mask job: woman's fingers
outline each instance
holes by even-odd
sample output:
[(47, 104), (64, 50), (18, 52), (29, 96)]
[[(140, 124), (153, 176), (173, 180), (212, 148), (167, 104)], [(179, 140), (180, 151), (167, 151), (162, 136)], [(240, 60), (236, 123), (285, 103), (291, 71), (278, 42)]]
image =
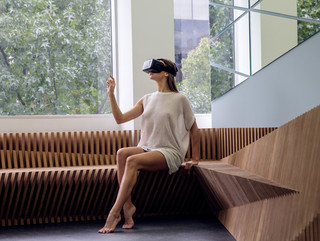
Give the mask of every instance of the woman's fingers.
[(198, 161), (191, 160), (191, 161), (186, 162), (185, 168), (187, 169), (191, 169), (193, 167), (191, 166), (198, 165)]
[(115, 80), (113, 76), (111, 75), (109, 75), (109, 79), (108, 80), (111, 84), (115, 84)]
[(109, 77), (106, 83), (108, 89), (108, 93), (113, 92), (115, 87), (115, 80), (112, 75), (109, 75), (110, 79)]

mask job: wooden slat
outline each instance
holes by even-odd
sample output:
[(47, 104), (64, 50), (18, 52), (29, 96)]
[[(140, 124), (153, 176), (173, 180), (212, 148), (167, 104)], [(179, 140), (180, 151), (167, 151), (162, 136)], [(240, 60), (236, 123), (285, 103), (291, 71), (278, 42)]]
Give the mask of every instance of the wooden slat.
[(216, 138), (216, 150), (217, 152), (216, 159), (219, 160), (228, 156), (238, 151), (248, 145), (252, 143), (266, 135), (275, 130), (277, 128), (217, 128), (214, 129)]
[[(1, 164), (1, 168), (18, 168), (64, 166), (74, 165), (73, 154), (85, 154), (85, 157), (81, 159), (82, 163), (78, 162), (78, 165), (114, 165), (116, 162), (116, 153), (119, 148), (136, 145), (140, 138), (140, 130), (134, 130), (133, 140), (131, 131), (82, 132), (35, 133), (1, 134), (0, 139), (1, 147), (0, 152)], [(273, 131), (275, 128), (223, 128), (221, 129), (200, 129), (201, 137), (201, 159), (205, 159), (212, 160), (221, 159), (239, 150), (252, 142)], [(186, 156), (187, 161), (191, 158), (192, 151), (190, 146)]]
[[(84, 165), (111, 165), (116, 163), (116, 153), (119, 148), (130, 146), (132, 145), (131, 131), (107, 131), (101, 132), (67, 132), (45, 133), (27, 133), (7, 134), (5, 133), (0, 135), (0, 164), (2, 169), (22, 168), (53, 167), (65, 166)], [(75, 162), (74, 154), (85, 154), (85, 158), (81, 158), (81, 162)]]

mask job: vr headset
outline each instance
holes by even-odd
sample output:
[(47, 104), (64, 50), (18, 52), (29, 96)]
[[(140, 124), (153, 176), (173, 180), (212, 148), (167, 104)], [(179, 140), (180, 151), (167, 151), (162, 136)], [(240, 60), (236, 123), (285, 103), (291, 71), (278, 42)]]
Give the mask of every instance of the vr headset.
[(143, 71), (147, 73), (151, 73), (149, 72), (155, 73), (159, 73), (162, 71), (168, 72), (174, 76), (176, 76), (176, 72), (179, 71), (171, 67), (167, 66), (166, 66), (159, 60), (155, 59), (151, 59), (144, 62), (142, 70)]

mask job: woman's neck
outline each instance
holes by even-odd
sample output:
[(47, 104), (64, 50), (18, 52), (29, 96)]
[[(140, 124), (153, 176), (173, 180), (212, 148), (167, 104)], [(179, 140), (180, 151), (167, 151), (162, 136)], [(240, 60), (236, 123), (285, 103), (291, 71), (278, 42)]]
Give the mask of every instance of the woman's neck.
[(171, 91), (167, 83), (167, 81), (168, 80), (164, 79), (160, 81), (157, 81), (158, 89), (157, 87), (158, 91), (159, 92), (171, 92)]

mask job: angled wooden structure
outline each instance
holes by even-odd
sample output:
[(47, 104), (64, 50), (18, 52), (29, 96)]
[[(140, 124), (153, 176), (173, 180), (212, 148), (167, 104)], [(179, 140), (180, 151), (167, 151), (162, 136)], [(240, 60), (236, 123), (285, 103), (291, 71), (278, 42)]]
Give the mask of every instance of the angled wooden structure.
[(235, 166), (218, 161), (207, 161), (209, 162), (204, 162), (195, 167), (198, 177), (203, 186), (211, 207), (214, 213), (218, 213), (219, 211), (224, 210), (254, 202), (286, 195), (294, 194), (298, 192), (296, 191), (262, 177), (236, 167)]
[[(264, 201), (253, 200), (249, 203), (244, 202), (240, 199), (232, 205), (218, 205), (217, 216), (224, 225), (236, 239), (240, 241), (297, 240), (319, 241), (320, 187), (320, 105), (312, 110), (282, 126), (239, 151), (220, 160), (229, 167), (234, 165), (237, 169), (250, 183), (253, 177), (257, 176), (273, 184), (272, 191), (276, 187), (286, 187), (274, 196), (267, 194), (269, 187), (265, 186), (260, 191), (266, 195)], [(248, 182), (244, 185), (238, 182), (238, 176), (232, 171), (224, 171), (224, 175), (217, 181), (217, 174), (221, 168), (215, 163), (205, 163), (204, 167), (200, 165), (196, 168), (200, 174), (200, 178), (206, 179), (205, 191), (210, 188), (219, 189), (223, 184), (222, 193), (215, 192), (207, 193), (212, 200), (211, 204), (215, 205), (215, 200), (223, 197), (227, 203), (237, 197), (238, 193), (235, 187), (244, 188), (248, 191), (244, 197), (257, 195), (255, 184), (251, 183), (251, 189), (247, 190)], [(236, 196), (231, 197), (226, 194), (230, 192)], [(228, 179), (225, 175), (234, 176)]]

